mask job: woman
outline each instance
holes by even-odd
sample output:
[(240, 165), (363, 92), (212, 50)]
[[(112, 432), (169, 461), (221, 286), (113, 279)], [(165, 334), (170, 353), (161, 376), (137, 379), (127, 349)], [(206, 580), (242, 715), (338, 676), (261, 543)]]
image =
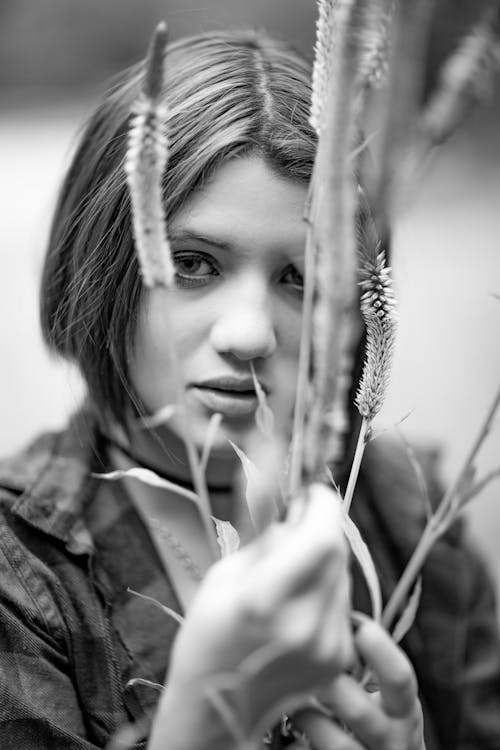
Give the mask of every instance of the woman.
[[(77, 363), (88, 385), (88, 401), (63, 434), (42, 436), (20, 455), (2, 464), (1, 475), (1, 739), (3, 748), (104, 748), (116, 731), (133, 720), (146, 734), (136, 747), (179, 749), (234, 748), (239, 740), (275, 727), (265, 741), (279, 748), (293, 742), (294, 732), (280, 717), (287, 711), (298, 728), (304, 725), (303, 707), (315, 694), (331, 712), (314, 729), (316, 747), (422, 749), (431, 748), (500, 746), (498, 653), (492, 601), (482, 570), (460, 543), (458, 532), (438, 545), (427, 569), (420, 619), (406, 642), (412, 662), (375, 623), (363, 620), (356, 629), (351, 626), (351, 574), (355, 607), (363, 610), (364, 591), (349, 563), (332, 491), (314, 485), (307, 504), (295, 497), (286, 520), (215, 565), (196, 507), (184, 495), (192, 489), (178, 414), (161, 426), (144, 429), (140, 419), (173, 401), (166, 336), (174, 337), (194, 441), (201, 448), (213, 413), (223, 415), (206, 471), (214, 517), (233, 522), (244, 542), (250, 538), (248, 513), (232, 489), (238, 462), (227, 438), (240, 445), (252, 430), (256, 406), (251, 365), (262, 385), (271, 409), (279, 397), (284, 368), (293, 383), (298, 353), (305, 230), (301, 218), (316, 147), (308, 120), (310, 68), (299, 56), (264, 35), (216, 32), (173, 43), (168, 52), (166, 95), (169, 106), (170, 157), (165, 182), (165, 207), (176, 271), (174, 291), (142, 289), (132, 238), (129, 205), (123, 165), (130, 111), (139, 89), (143, 68), (127, 71), (89, 121), (64, 183), (53, 222), (42, 282), (42, 326), (49, 347)], [(372, 548), (386, 590), (394, 583), (423, 523), (417, 505), (407, 501), (416, 492), (392, 449), (385, 459), (373, 449), (356, 498), (357, 519)], [(182, 489), (166, 492), (127, 478), (113, 484), (98, 478), (104, 472), (139, 465), (151, 468)], [(370, 695), (352, 676), (361, 662), (370, 668), (378, 690)], [(152, 597), (170, 610), (169, 615), (143, 597)], [(182, 629), (172, 612), (186, 614)]]

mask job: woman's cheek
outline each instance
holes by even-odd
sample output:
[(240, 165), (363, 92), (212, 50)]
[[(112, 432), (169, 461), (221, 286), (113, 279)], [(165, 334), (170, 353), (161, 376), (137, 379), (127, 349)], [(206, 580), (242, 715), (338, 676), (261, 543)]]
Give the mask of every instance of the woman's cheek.
[(289, 308), (280, 312), (277, 322), (276, 327), (278, 346), (280, 353), (286, 357), (297, 358), (300, 350), (301, 326), (301, 320), (302, 318), (300, 309), (298, 310)]
[(190, 355), (209, 340), (211, 328), (217, 318), (217, 308), (208, 297), (196, 298), (193, 293), (184, 293), (188, 299), (174, 300), (170, 306), (170, 329), (174, 339), (178, 358), (182, 359)]

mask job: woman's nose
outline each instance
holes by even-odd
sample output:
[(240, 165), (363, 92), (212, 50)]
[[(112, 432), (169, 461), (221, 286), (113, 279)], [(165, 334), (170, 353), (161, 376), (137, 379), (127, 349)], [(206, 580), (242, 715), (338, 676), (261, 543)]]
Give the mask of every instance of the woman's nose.
[(276, 339), (270, 302), (264, 290), (249, 282), (239, 293), (236, 289), (230, 302), (212, 326), (210, 337), (212, 345), (219, 354), (232, 354), (241, 360), (249, 360), (259, 357), (269, 357), (276, 349)]

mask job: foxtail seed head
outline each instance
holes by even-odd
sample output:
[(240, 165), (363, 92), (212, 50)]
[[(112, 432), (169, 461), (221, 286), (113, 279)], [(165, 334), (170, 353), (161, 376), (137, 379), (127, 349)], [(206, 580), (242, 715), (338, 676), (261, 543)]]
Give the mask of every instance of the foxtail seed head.
[(163, 73), (163, 63), (166, 40), (166, 27), (160, 23), (153, 39), (148, 58), (148, 65), (142, 92), (134, 107), (134, 112), (129, 131), (125, 167), (131, 202), (134, 238), (141, 271), (144, 284), (149, 287), (156, 285), (171, 286), (174, 280), (174, 268), (167, 236), (161, 185), (168, 158), (168, 140), (166, 127), (167, 113), (165, 107), (161, 104), (159, 95)]
[(376, 2), (371, 14), (371, 22), (364, 36), (364, 54), (362, 60), (362, 76), (369, 86), (376, 88), (382, 87), (387, 79), (390, 51), (390, 33), (394, 11), (394, 2), (388, 11), (381, 10)]
[(361, 415), (371, 421), (382, 408), (389, 380), (394, 351), (397, 323), (396, 302), (392, 287), (391, 269), (385, 265), (385, 254), (382, 250), (373, 258), (361, 253), (360, 284), (363, 291), (361, 297), (361, 310), (366, 326), (366, 355), (361, 380), (355, 399), (355, 403)]
[(312, 77), (312, 93), (310, 119), (310, 123), (319, 136), (321, 128), (323, 111), (328, 92), (328, 86), (333, 82), (332, 71), (332, 63), (334, 39), (334, 10), (337, 0), (318, 0), (318, 16), (316, 24), (316, 40), (314, 50), (315, 54)]
[(385, 265), (385, 251), (379, 251), (373, 259), (361, 253), (361, 265), (359, 270), (360, 284), (362, 290), (361, 301), (361, 311), (365, 319), (375, 316), (384, 319), (395, 316), (396, 301), (392, 287), (391, 268)]

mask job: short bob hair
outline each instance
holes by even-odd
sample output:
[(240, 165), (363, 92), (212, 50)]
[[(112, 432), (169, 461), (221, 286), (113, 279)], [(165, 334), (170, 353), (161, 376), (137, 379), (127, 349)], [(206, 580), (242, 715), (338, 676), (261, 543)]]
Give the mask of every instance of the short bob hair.
[[(41, 283), (41, 322), (44, 339), (52, 350), (77, 364), (87, 384), (90, 398), (100, 416), (113, 416), (123, 424), (126, 404), (131, 402), (140, 408), (128, 376), (127, 355), (133, 342), (142, 287), (132, 236), (130, 207), (124, 168), (127, 132), (133, 104), (138, 94), (144, 71), (143, 62), (125, 71), (116, 81), (87, 124), (60, 192), (53, 220)], [(311, 70), (308, 62), (287, 46), (260, 32), (218, 31), (189, 37), (168, 45), (164, 96), (169, 108), (169, 162), (163, 182), (166, 218), (172, 217), (194, 191), (201, 187), (224, 161), (244, 155), (258, 154), (278, 175), (307, 183), (310, 178), (316, 147), (315, 133), (308, 121), (311, 90)]]

